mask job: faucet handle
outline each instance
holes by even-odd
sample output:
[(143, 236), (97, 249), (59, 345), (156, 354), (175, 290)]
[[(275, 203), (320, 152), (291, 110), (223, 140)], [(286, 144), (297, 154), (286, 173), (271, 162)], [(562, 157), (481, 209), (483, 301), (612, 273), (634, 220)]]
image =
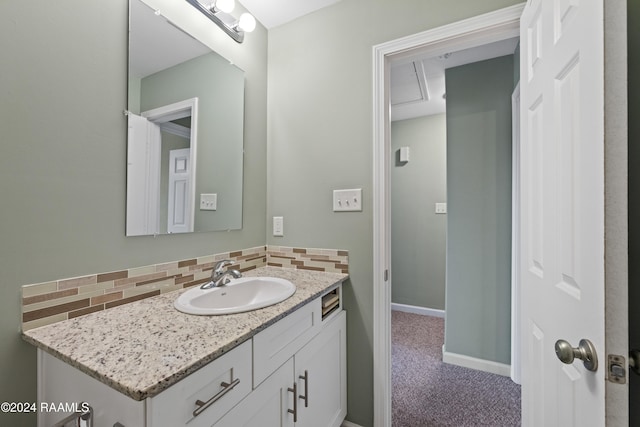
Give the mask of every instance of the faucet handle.
[(233, 261), (228, 259), (227, 259), (219, 261), (215, 264), (214, 271), (216, 271), (221, 272), (224, 267), (233, 264)]

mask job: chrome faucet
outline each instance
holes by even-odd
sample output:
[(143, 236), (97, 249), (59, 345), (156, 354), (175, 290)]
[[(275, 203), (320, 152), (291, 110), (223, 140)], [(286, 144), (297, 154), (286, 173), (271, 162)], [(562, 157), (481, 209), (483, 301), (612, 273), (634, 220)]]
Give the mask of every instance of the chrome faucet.
[(224, 266), (225, 267), (234, 263), (230, 260), (223, 260), (218, 262), (217, 262), (212, 272), (211, 279), (210, 281), (202, 285), (200, 289), (209, 289), (215, 287), (223, 286), (230, 282), (231, 279), (228, 277), (239, 278), (243, 276), (239, 271), (234, 269), (224, 270)]

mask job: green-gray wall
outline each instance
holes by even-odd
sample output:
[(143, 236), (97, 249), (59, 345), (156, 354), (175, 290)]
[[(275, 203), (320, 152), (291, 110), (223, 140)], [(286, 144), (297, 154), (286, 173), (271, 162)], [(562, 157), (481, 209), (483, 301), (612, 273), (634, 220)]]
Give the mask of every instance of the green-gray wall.
[[(627, 1), (628, 58), (628, 160), (629, 164), (628, 173), (628, 201), (629, 265), (629, 349), (636, 349), (640, 348), (640, 293), (640, 223), (634, 220), (640, 218), (640, 170), (635, 169), (634, 165), (640, 164), (640, 113), (640, 28), (637, 23), (640, 19), (640, 1)], [(640, 377), (634, 374), (630, 374), (630, 402), (637, 402), (640, 397)], [(640, 406), (636, 404), (629, 404), (630, 416), (629, 425), (640, 425)]]
[(447, 352), (510, 365), (511, 237), (511, 96), (513, 89), (513, 55), (501, 57), (446, 70), (447, 116), (447, 190), (448, 208), (447, 231), (447, 283), (445, 329), (445, 347)]
[[(435, 213), (435, 203), (446, 202), (446, 114), (428, 116), (392, 122), (391, 129), (392, 162), (391, 167), (391, 206), (392, 302), (402, 304), (441, 310), (445, 309), (446, 220), (447, 215)], [(398, 149), (405, 146), (410, 148), (410, 161), (406, 163), (398, 162)]]
[[(245, 70), (244, 189), (243, 229), (238, 231), (150, 237), (125, 238), (126, 121), (123, 112), (127, 105), (127, 0), (106, 1), (62, 0), (53, 5), (43, 1), (0, 1), (0, 51), (3, 57), (0, 75), (0, 128), (3, 134), (0, 159), (0, 193), (2, 197), (0, 222), (0, 401), (34, 402), (36, 398), (36, 350), (20, 338), (20, 286), (26, 284), (144, 265), (261, 245), (265, 243), (266, 185), (267, 31), (260, 25), (240, 46), (183, 1), (148, 0), (179, 25), (193, 28), (193, 32), (219, 53)], [(35, 426), (35, 415), (0, 415), (0, 425)]]
[[(209, 53), (174, 66), (143, 78), (141, 84), (139, 108), (143, 111), (198, 97), (197, 154), (195, 184), (196, 204), (194, 215), (194, 231), (233, 230), (242, 228), (242, 197), (244, 72), (216, 53)], [(218, 206), (217, 211), (203, 211), (198, 209), (200, 193), (216, 193)], [(161, 230), (166, 231), (166, 222), (161, 224)]]
[[(372, 185), (373, 181), (372, 46), (517, 3), (512, 0), (457, 0), (394, 0), (392, 4), (382, 0), (344, 0), (269, 31), (268, 114), (268, 220), (275, 215), (284, 215), (284, 237), (273, 237), (269, 226), (267, 243), (349, 249), (351, 278), (345, 287), (345, 306), (348, 313), (348, 420), (365, 427), (373, 425), (373, 249)], [(363, 188), (363, 211), (354, 213), (333, 213), (331, 201), (333, 188)]]

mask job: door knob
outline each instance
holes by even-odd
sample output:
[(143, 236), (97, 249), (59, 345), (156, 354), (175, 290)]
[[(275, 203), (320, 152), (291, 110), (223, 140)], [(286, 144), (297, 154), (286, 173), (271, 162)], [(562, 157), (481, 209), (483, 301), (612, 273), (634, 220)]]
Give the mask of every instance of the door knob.
[(586, 339), (581, 339), (577, 348), (573, 348), (566, 340), (558, 340), (555, 344), (555, 349), (556, 355), (560, 361), (566, 364), (572, 364), (575, 358), (582, 360), (586, 369), (593, 372), (597, 371), (598, 363), (595, 347), (592, 342)]

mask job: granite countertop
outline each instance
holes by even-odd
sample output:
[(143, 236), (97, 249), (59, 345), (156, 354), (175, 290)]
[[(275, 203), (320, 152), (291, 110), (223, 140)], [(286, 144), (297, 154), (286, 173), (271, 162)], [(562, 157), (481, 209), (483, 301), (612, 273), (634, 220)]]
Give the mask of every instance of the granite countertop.
[(257, 333), (314, 299), (328, 289), (346, 279), (348, 274), (270, 267), (261, 267), (244, 273), (245, 277), (271, 276), (289, 280), (296, 285), (296, 292), (285, 301), (262, 309), (230, 315), (212, 316), (200, 316), (181, 313), (172, 306), (174, 301), (182, 290), (168, 293), (76, 318), (29, 330), (22, 333), (25, 340), (137, 401), (154, 396), (228, 351), (252, 337)]

